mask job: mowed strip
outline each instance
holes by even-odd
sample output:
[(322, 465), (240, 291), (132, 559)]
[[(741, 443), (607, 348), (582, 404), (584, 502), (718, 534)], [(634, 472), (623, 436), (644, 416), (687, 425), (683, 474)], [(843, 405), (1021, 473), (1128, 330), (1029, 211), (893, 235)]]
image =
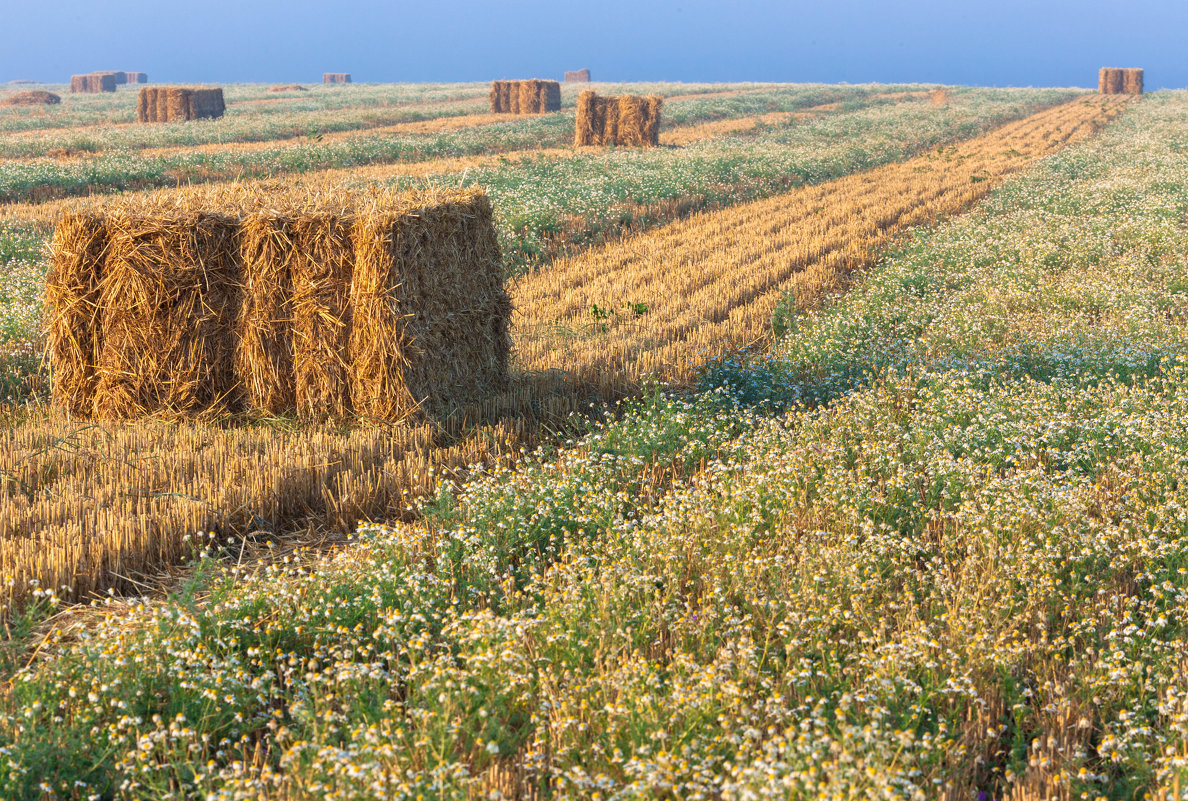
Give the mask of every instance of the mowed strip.
[(632, 392), (647, 375), (675, 382), (688, 381), (705, 361), (765, 338), (776, 302), (789, 291), (805, 306), (844, 286), (847, 274), (866, 264), (900, 231), (964, 209), (1033, 160), (1087, 136), (1121, 112), (1127, 101), (1094, 97), (1053, 107), (974, 139), (924, 155), (766, 199), (700, 215), (554, 263), (550, 268), (522, 278), (513, 289), (514, 327), (519, 368), (529, 371), (566, 370), (577, 385), (588, 387), (606, 399)]

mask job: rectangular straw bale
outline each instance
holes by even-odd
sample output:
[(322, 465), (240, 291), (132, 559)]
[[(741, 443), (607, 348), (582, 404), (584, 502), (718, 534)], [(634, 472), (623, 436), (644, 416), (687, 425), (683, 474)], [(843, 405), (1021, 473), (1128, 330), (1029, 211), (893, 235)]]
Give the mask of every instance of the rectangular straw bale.
[(591, 82), (590, 69), (584, 68), (576, 71), (565, 71), (564, 76), (564, 80), (566, 83), (577, 82)]
[(237, 236), (238, 218), (218, 214), (186, 211), (139, 212), (118, 210), (107, 217), (108, 244), (100, 278), (101, 338), (93, 413), (99, 419), (123, 419), (157, 413), (192, 416), (224, 413), (240, 406), (239, 388), (234, 374), (234, 336), (240, 298)]
[(414, 197), (402, 207), (382, 209), (361, 216), (356, 232), (355, 273), (352, 294), (354, 313), (351, 344), (353, 370), (352, 396), (359, 415), (390, 420), (405, 417), (426, 406), (435, 406), (447, 400), (460, 400), (503, 387), (507, 378), (510, 302), (503, 286), (502, 269), (490, 203), (480, 190), (468, 189), (449, 193), (433, 192)]
[(189, 103), (189, 119), (212, 119), (222, 117), (225, 111), (224, 97), (222, 88), (196, 88), (190, 90)]
[(217, 87), (205, 87), (193, 88), (160, 86), (146, 87), (139, 89), (138, 104), (138, 121), (143, 122), (170, 122), (222, 117), (225, 111), (225, 103), (222, 89)]
[(147, 74), (143, 72), (125, 72), (128, 84), (142, 84), (147, 83)]
[(1137, 68), (1124, 69), (1123, 84), (1123, 92), (1126, 94), (1143, 94), (1144, 88), (1144, 74), (1143, 69)]
[(71, 79), (71, 93), (91, 93), (116, 92), (116, 84), (113, 74), (99, 74), (93, 73), (84, 75), (74, 75)]
[(655, 96), (626, 95), (601, 97), (588, 90), (579, 95), (575, 126), (575, 146), (656, 146), (659, 142), (660, 113), (662, 106), (662, 98)]
[(108, 75), (111, 76), (116, 85), (125, 85), (128, 81), (126, 72), (120, 71), (99, 71), (94, 74), (102, 76)]
[(353, 221), (343, 215), (330, 212), (296, 214), (292, 222), (295, 251), (292, 266), (292, 342), (296, 409), (302, 417), (347, 416), (352, 412), (349, 342), (352, 322), (351, 291), (354, 270), (352, 233)]
[(297, 409), (293, 354), (293, 269), (297, 256), (293, 219), (288, 215), (262, 211), (247, 215), (240, 227), (240, 254), (242, 266), (243, 297), (236, 329), (235, 373), (243, 389), (245, 404), (249, 409), (284, 415), (295, 414)]
[(561, 107), (561, 99), (560, 84), (555, 81), (547, 81), (535, 79), (520, 81), (493, 81), (489, 94), (492, 112), (514, 114), (543, 113), (559, 111)]
[(52, 401), (54, 406), (79, 416), (89, 416), (94, 402), (96, 361), (101, 342), (98, 328), (100, 275), (107, 240), (105, 220), (101, 215), (68, 212), (59, 219), (51, 244), (51, 265), (46, 281), (45, 297), (47, 352), (52, 372)]
[(323, 84), (351, 83), (351, 73), (323, 73)]

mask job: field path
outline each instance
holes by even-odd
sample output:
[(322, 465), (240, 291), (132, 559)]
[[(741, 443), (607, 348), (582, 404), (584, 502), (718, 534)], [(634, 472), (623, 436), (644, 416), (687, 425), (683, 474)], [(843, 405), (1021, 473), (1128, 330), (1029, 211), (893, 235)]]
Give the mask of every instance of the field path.
[(578, 385), (594, 388), (602, 398), (622, 396), (649, 374), (674, 382), (688, 381), (707, 360), (765, 338), (777, 300), (790, 291), (803, 306), (844, 287), (847, 274), (866, 264), (900, 231), (965, 209), (1030, 162), (1085, 137), (1121, 112), (1127, 101), (1094, 96), (1053, 107), (979, 137), (907, 160), (766, 199), (694, 216), (611, 245), (596, 248), (521, 279), (514, 288), (514, 328), (520, 368), (529, 371), (565, 370)]

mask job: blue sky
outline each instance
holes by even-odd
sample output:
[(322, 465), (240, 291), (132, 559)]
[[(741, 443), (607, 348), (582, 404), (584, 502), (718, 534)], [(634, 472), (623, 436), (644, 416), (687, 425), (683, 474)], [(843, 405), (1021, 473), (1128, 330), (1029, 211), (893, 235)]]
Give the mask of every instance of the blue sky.
[(109, 69), (145, 71), (153, 82), (313, 82), (325, 71), (349, 71), (356, 81), (458, 81), (561, 76), (563, 70), (590, 67), (596, 80), (929, 82), (1008, 86), (1095, 86), (1099, 66), (1144, 66), (1148, 88), (1188, 86), (1188, 57), (1182, 56), (1188, 27), (1188, 0), (1043, 0), (874, 2), (870, 0), (815, 0), (811, 2), (672, 0), (622, 0), (479, 2), (472, 0), (406, 2), (209, 0), (181, 4), (170, 0), (0, 0), (0, 82), (20, 78), (64, 83), (72, 73)]

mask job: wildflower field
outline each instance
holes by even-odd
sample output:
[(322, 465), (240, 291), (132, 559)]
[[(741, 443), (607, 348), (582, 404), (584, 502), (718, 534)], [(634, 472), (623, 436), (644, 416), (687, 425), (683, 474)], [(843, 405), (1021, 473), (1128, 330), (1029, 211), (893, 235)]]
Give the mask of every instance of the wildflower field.
[[(1133, 101), (1059, 90), (956, 90), (948, 107), (934, 108), (916, 87), (732, 87), (666, 87), (674, 144), (651, 151), (582, 152), (541, 135), (572, 117), (572, 94), (558, 115), (458, 128), (426, 173), (399, 173), (417, 161), (316, 162), (336, 181), (476, 183), (489, 187), (515, 302), (515, 406), (534, 409), (463, 430), (300, 431), (290, 423), (204, 429), (159, 421), (119, 430), (65, 423), (37, 402), (44, 244), (60, 194), (10, 196), (0, 237), (0, 359), (9, 389), (0, 438), (7, 442), (0, 556), (52, 542), (52, 529), (26, 530), (31, 519), (99, 496), (104, 449), (152, 449), (153, 486), (166, 488), (182, 451), (231, 454), (329, 448), (340, 454), (454, 448), (452, 459), (425, 456), (397, 506), (378, 506), (332, 551), (293, 550), (283, 530), (172, 530), (131, 581), (97, 577), (86, 586), (109, 595), (81, 603), (65, 574), (11, 578), (0, 663), (0, 797), (44, 799), (830, 798), (977, 799), (1188, 799), (1188, 116), (1188, 92), (1161, 92)], [(431, 87), (444, 116), (474, 114), (475, 87)], [(540, 147), (473, 145), (499, 125)], [(394, 106), (379, 122), (355, 110), (358, 129), (413, 123)], [(208, 147), (204, 123), (189, 142), (159, 140), (120, 148)], [(127, 490), (103, 478), (104, 509), (117, 508)], [(184, 558), (189, 564), (171, 583), (148, 576)], [(98, 111), (61, 128), (79, 127), (104, 124)], [(12, 176), (34, 163), (14, 149)], [(3, 186), (38, 186), (32, 172)], [(235, 159), (273, 151), (231, 147)]]

